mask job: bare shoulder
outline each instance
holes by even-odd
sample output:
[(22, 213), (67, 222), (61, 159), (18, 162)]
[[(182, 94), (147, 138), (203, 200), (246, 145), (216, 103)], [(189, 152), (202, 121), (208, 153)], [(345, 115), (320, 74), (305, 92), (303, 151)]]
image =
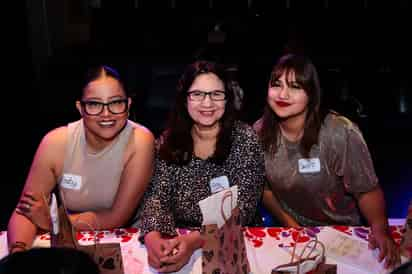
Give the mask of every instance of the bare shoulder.
[[(33, 174), (38, 174), (35, 176), (32, 177), (44, 178), (41, 180), (45, 182), (50, 170), (54, 176), (53, 180), (59, 177), (61, 173), (64, 161), (66, 143), (67, 141), (67, 127), (59, 127), (48, 132), (43, 138), (40, 144), (37, 149), (36, 154), (33, 160), (32, 167), (30, 173)], [(36, 180), (32, 181), (35, 182)]]
[(153, 133), (148, 129), (142, 125), (135, 122), (131, 122), (133, 129), (131, 137), (129, 143), (129, 148), (135, 148), (130, 150), (153, 150), (154, 146), (154, 143), (155, 139)]
[(151, 163), (154, 156), (154, 144), (155, 139), (151, 131), (145, 127), (135, 122), (131, 122), (133, 128), (127, 147), (124, 160), (125, 160), (125, 163), (137, 162), (140, 166), (144, 162)]
[(133, 123), (133, 134), (135, 142), (147, 144), (149, 143), (153, 143), (155, 139), (153, 133), (148, 129), (142, 125), (135, 123)]
[(60, 152), (60, 150), (65, 148), (67, 141), (67, 126), (62, 126), (64, 127), (59, 127), (52, 130), (47, 133), (43, 138), (41, 142), (41, 147), (43, 147), (47, 146), (48, 150), (54, 150), (58, 149)]

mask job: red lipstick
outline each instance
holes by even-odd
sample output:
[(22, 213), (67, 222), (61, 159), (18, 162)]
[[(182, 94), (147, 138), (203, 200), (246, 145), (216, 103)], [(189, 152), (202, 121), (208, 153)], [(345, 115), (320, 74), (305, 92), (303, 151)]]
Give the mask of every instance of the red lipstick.
[(276, 104), (281, 107), (286, 107), (291, 105), (292, 104), (281, 101), (276, 101)]

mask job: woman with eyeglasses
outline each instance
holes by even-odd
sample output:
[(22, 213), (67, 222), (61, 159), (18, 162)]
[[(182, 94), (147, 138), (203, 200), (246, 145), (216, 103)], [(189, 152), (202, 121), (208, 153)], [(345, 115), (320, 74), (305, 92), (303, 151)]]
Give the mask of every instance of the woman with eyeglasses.
[(152, 175), (154, 159), (154, 138), (151, 132), (143, 126), (128, 120), (131, 103), (116, 70), (107, 66), (99, 66), (88, 71), (80, 99), (75, 103), (82, 119), (51, 131), (42, 140), (35, 155), (20, 199), (8, 225), (8, 240), (10, 252), (20, 251), (30, 248), (37, 232), (44, 230), (49, 230), (50, 220), (48, 202), (51, 193), (56, 186), (61, 190), (73, 224), (79, 229), (107, 229), (129, 225)]
[[(211, 180), (219, 181), (223, 189), (235, 185), (239, 187), (238, 202), (242, 225), (251, 225), (255, 223), (257, 205), (262, 195), (264, 175), (263, 152), (256, 135), (251, 127), (236, 120), (234, 114), (234, 96), (221, 66), (207, 61), (197, 61), (187, 67), (178, 84), (175, 107), (171, 114), (168, 126), (158, 140), (156, 167), (140, 221), (141, 233), (148, 251), (148, 261), (150, 266), (161, 272), (175, 272), (186, 264), (195, 250), (201, 246), (200, 232), (202, 216), (198, 203), (220, 189), (215, 189)], [(192, 232), (188, 234), (177, 236), (176, 228), (190, 228)]]
[(254, 124), (265, 150), (265, 162), (267, 183), (263, 195), (263, 203), (270, 213), (286, 226), (361, 225), (361, 213), (365, 217), (372, 229), (371, 245), (380, 249), (379, 261), (386, 257), (385, 266), (393, 265), (399, 261), (399, 253), (393, 240), (391, 239), (385, 209), (384, 197), (374, 170), (373, 163), (366, 143), (357, 125), (338, 113), (323, 109), (321, 102), (321, 92), (317, 71), (314, 65), (307, 57), (290, 54), (281, 57), (273, 68), (268, 86), (267, 103), (262, 118)]

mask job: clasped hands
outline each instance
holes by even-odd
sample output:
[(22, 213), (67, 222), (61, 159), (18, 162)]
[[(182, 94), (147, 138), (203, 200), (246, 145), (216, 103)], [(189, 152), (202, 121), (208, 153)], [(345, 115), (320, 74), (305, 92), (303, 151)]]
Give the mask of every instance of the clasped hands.
[[(190, 258), (197, 247), (195, 243), (196, 241), (195, 236), (190, 234), (182, 235), (172, 238), (163, 238), (159, 232), (152, 231), (145, 236), (145, 243), (148, 254), (148, 261), (149, 265), (159, 272), (164, 273), (179, 271), (183, 266), (187, 264)], [(199, 232), (191, 232), (195, 234)]]
[(42, 196), (43, 195), (37, 194), (26, 190), (23, 194), (16, 207), (16, 213), (22, 215), (26, 217), (34, 224), (39, 228), (46, 231), (50, 231), (50, 213), (48, 204), (50, 199)]

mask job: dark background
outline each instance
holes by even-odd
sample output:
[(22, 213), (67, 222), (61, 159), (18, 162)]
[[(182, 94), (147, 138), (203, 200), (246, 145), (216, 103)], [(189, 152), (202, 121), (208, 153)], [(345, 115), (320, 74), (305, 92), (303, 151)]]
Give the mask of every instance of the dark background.
[[(10, 35), (2, 42), (11, 48), (4, 52), (13, 60), (5, 66), (8, 70), (3, 79), (9, 86), (3, 93), (10, 109), (2, 113), (7, 125), (2, 131), (5, 137), (3, 155), (5, 163), (2, 182), (0, 228), (4, 230), (21, 191), (37, 146), (44, 135), (50, 130), (79, 118), (74, 102), (80, 90), (78, 79), (89, 64), (105, 63), (116, 67), (124, 77), (127, 87), (133, 95), (134, 103), (131, 117), (149, 128), (157, 135), (163, 127), (166, 115), (172, 103), (176, 82), (185, 65), (201, 53), (239, 67), (238, 79), (246, 94), (242, 120), (252, 123), (260, 116), (264, 102), (268, 77), (273, 63), (287, 49), (306, 53), (311, 56), (320, 73), (322, 87), (332, 107), (340, 111), (358, 123), (368, 144), (387, 202), (389, 216), (393, 218), (405, 218), (408, 204), (412, 196), (411, 124), (411, 55), (409, 1), (218, 1), (152, 0), (120, 1), (41, 0), (37, 1), (26, 1), (16, 8), (16, 15), (8, 22)], [(209, 34), (217, 23), (225, 36), (224, 43), (212, 43), (216, 34)]]

